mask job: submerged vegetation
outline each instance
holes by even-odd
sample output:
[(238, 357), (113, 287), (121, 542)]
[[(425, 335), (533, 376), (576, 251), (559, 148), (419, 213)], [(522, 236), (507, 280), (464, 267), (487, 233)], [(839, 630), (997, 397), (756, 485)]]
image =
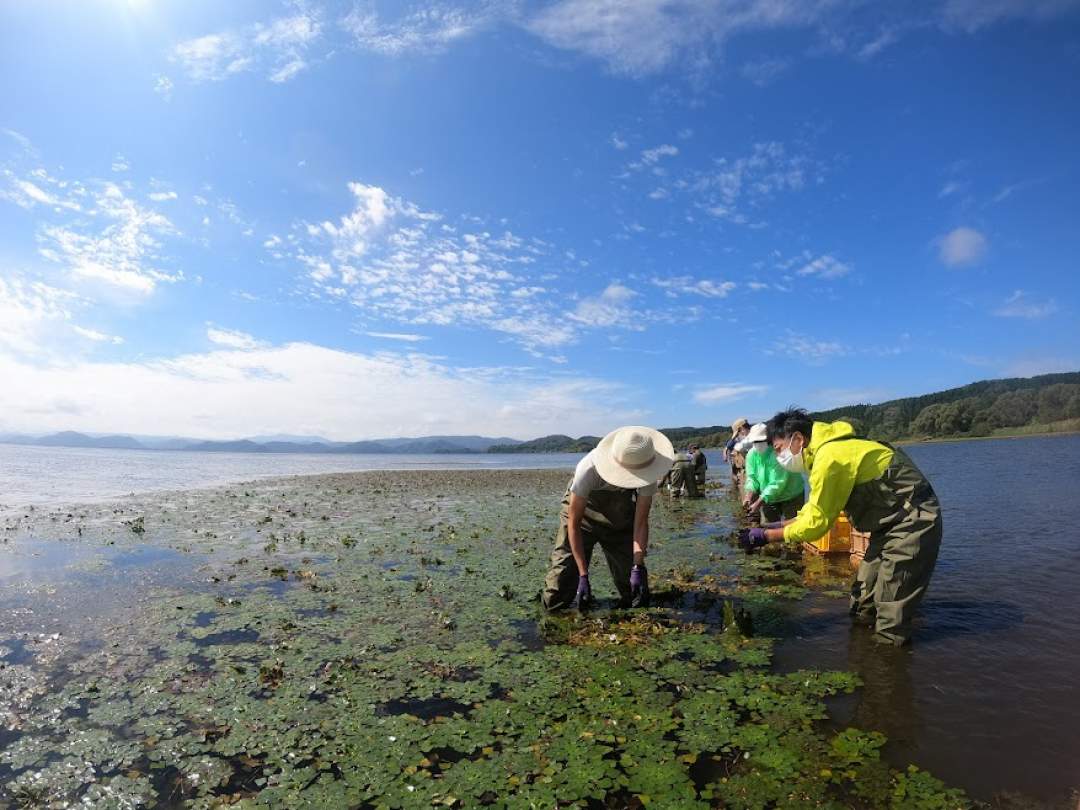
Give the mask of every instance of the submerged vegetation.
[[(283, 806), (394, 808), (469, 807), (603, 808), (816, 807), (960, 808), (970, 800), (917, 768), (894, 769), (881, 755), (885, 739), (873, 729), (836, 729), (826, 722), (828, 696), (859, 689), (857, 677), (846, 672), (772, 672), (770, 635), (806, 591), (836, 589), (836, 573), (780, 558), (747, 557), (732, 547), (726, 501), (659, 502), (653, 532), (654, 608), (637, 611), (613, 611), (615, 593), (604, 571), (594, 577), (602, 608), (588, 615), (542, 616), (535, 598), (546, 564), (564, 472), (449, 473), (417, 472), (325, 476), (129, 500), (117, 505), (9, 515), (1, 528), (10, 548), (32, 542), (171, 548), (186, 566), (149, 590), (130, 594), (119, 614), (42, 639), (31, 632), (56, 594), (33, 591), (5, 600), (0, 632), (0, 807)], [(81, 575), (84, 588), (124, 558), (110, 556)]]

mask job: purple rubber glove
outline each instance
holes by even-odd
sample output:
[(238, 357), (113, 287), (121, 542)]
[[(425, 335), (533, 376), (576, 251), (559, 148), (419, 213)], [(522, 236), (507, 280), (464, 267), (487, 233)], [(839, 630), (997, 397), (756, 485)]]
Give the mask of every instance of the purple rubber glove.
[(756, 528), (746, 529), (741, 531), (739, 537), (740, 545), (749, 552), (756, 548), (764, 546), (767, 542), (764, 528)]
[(583, 610), (590, 607), (592, 603), (591, 587), (588, 575), (580, 575), (574, 602), (579, 610)]
[(631, 595), (631, 607), (648, 607), (650, 596), (648, 584), (648, 577), (647, 570), (644, 564), (632, 566), (629, 580)]

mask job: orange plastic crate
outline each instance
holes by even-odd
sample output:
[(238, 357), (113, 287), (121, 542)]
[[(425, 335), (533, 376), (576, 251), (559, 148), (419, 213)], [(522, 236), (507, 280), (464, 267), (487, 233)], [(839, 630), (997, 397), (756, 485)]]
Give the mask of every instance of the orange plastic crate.
[(819, 554), (850, 554), (851, 548), (852, 527), (846, 515), (842, 513), (826, 535), (816, 541), (804, 544), (808, 549)]

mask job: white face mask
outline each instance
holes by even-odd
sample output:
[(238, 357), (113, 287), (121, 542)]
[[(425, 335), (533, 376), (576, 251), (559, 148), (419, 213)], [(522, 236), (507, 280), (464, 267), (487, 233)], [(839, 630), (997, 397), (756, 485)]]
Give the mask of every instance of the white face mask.
[(778, 453), (777, 457), (777, 461), (785, 470), (795, 473), (801, 473), (805, 472), (803, 453), (802, 447), (797, 454), (791, 451), (791, 443), (789, 440), (789, 445)]

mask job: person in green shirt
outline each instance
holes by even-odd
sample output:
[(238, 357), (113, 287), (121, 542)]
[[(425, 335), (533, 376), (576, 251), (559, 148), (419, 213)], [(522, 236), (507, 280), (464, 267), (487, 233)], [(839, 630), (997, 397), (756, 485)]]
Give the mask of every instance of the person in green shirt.
[(746, 455), (746, 487), (742, 502), (750, 514), (760, 512), (761, 522), (765, 524), (794, 518), (805, 501), (803, 475), (786, 471), (777, 461), (775, 452), (767, 440), (767, 428), (765, 423), (757, 423), (750, 431), (747, 438), (753, 442), (753, 447)]
[(850, 607), (853, 618), (875, 624), (874, 640), (901, 645), (911, 639), (913, 617), (926, 592), (934, 569), (942, 537), (942, 508), (931, 484), (903, 450), (858, 437), (849, 422), (814, 422), (804, 410), (794, 409), (777, 413), (768, 424), (768, 434), (779, 464), (791, 472), (808, 474), (810, 497), (794, 519), (748, 531), (747, 540), (751, 547), (773, 540), (799, 544), (823, 537), (843, 509), (856, 529), (870, 533), (869, 545), (852, 584)]

